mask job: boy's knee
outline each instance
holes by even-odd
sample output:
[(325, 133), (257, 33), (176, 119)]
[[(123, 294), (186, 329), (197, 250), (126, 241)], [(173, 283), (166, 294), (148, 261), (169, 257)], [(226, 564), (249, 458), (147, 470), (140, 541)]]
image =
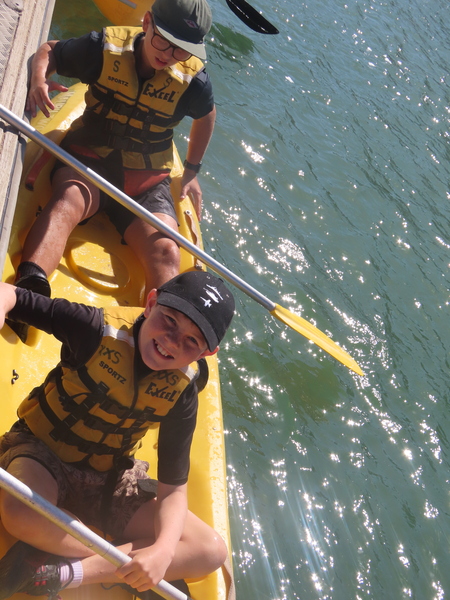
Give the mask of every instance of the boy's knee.
[(145, 266), (148, 283), (152, 283), (152, 287), (157, 287), (178, 274), (180, 265), (180, 253), (178, 245), (173, 241), (167, 238), (160, 238), (154, 246), (150, 253), (145, 260)]
[(205, 560), (208, 564), (208, 571), (212, 572), (220, 568), (224, 563), (226, 559), (228, 554), (227, 547), (224, 541), (219, 534), (215, 533), (211, 538), (205, 545), (203, 550), (204, 552)]
[(60, 221), (64, 222), (65, 225), (72, 229), (84, 219), (87, 211), (88, 199), (81, 194), (71, 193), (54, 198), (53, 201), (48, 210), (54, 220), (56, 218)]
[(223, 540), (220, 536), (217, 536), (218, 538), (216, 546), (216, 569), (220, 568), (225, 562), (227, 558), (228, 554), (227, 546)]
[(172, 240), (166, 237), (161, 237), (158, 241), (156, 245), (157, 252), (162, 256), (163, 256), (165, 261), (170, 262), (175, 262), (179, 260), (180, 253), (178, 245)]

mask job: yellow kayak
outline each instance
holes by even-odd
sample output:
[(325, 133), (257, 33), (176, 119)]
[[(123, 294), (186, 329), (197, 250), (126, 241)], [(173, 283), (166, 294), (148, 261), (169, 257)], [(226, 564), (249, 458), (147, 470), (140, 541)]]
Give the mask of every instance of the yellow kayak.
[[(144, 277), (140, 265), (129, 248), (121, 243), (120, 237), (104, 214), (99, 214), (85, 225), (77, 227), (69, 239), (64, 256), (58, 268), (50, 277), (53, 297), (60, 297), (97, 306), (125, 305), (142, 306), (144, 301)], [(200, 395), (198, 421), (191, 453), (191, 468), (188, 486), (189, 509), (219, 532), (230, 545), (226, 491), (225, 458), (222, 413), (217, 357), (208, 357), (210, 376), (208, 384)], [(7, 431), (15, 421), (17, 406), (33, 387), (42, 382), (43, 377), (59, 360), (59, 342), (43, 332), (31, 329), (25, 345), (6, 324), (0, 333), (0, 384), (3, 391), (0, 432)], [(36, 214), (50, 197), (49, 174), (54, 161), (33, 142), (28, 142), (26, 151), (23, 175), (10, 239), (9, 248), (3, 271), (3, 281), (12, 282), (16, 268), (20, 261), (22, 245)], [(84, 108), (84, 95), (86, 88), (83, 84), (77, 84), (54, 99), (55, 109), (48, 119), (40, 113), (31, 123), (38, 131), (59, 143), (73, 120), (81, 114)], [(172, 191), (176, 205), (181, 234), (194, 243), (201, 243), (200, 232), (194, 209), (189, 199), (178, 202), (182, 169), (178, 154), (172, 174)], [(188, 581), (191, 595), (195, 600), (225, 600), (228, 596), (231, 583), (228, 573), (222, 569), (199, 581)], [(106, 591), (99, 585), (89, 585), (60, 593), (63, 600), (131, 600), (131, 595), (117, 588)], [(151, 468), (150, 475), (155, 478), (157, 427), (147, 433), (143, 446), (137, 456), (150, 462)], [(181, 271), (204, 267), (190, 255), (182, 249)], [(0, 557), (16, 541), (4, 531), (0, 523)], [(29, 596), (17, 593), (14, 600), (27, 600)]]
[(95, 4), (102, 14), (114, 25), (131, 26), (138, 26), (142, 23), (142, 19), (153, 3), (153, 0), (93, 0)]

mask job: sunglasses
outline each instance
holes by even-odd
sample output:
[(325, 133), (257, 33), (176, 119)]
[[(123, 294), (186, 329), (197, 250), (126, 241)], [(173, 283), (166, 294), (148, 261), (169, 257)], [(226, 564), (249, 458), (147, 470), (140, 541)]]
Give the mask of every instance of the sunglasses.
[(152, 23), (153, 33), (151, 39), (151, 45), (156, 49), (162, 51), (167, 51), (170, 47), (172, 50), (172, 56), (178, 61), (186, 61), (193, 55), (185, 50), (171, 43), (165, 38), (158, 33), (152, 17), (151, 21)]

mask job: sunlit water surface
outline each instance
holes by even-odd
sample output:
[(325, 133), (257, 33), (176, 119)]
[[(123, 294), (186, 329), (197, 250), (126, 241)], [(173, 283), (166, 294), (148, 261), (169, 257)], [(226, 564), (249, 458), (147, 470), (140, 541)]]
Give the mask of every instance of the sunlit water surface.
[[(232, 14), (223, 0), (211, 0), (215, 21), (208, 43), (208, 67), (215, 89), (219, 117), (201, 177), (205, 200), (203, 231), (207, 251), (272, 300), (316, 324), (356, 358), (366, 374), (361, 379), (280, 322), (244, 294), (237, 292), (237, 316), (220, 354), (227, 448), (228, 482), (235, 575), (239, 600), (444, 599), (450, 595), (449, 541), (449, 337), (448, 333), (450, 220), (448, 66), (450, 62), (448, 7), (437, 0), (314, 2), (251, 0), (280, 30), (279, 36), (265, 36), (251, 31)], [(107, 23), (87, 0), (68, 3), (58, 0), (51, 36), (56, 38), (79, 35)], [(186, 122), (176, 140), (183, 156), (189, 126)]]

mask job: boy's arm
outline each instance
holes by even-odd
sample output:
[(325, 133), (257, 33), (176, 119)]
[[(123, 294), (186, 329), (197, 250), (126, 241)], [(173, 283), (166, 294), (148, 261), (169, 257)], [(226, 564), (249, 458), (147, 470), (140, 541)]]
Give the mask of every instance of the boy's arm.
[(12, 285), (2, 282), (0, 282), (0, 329), (3, 327), (5, 320), (6, 315), (13, 309), (16, 303), (16, 292), (15, 294), (16, 287)]
[(102, 309), (58, 298), (52, 299), (34, 292), (7, 284), (2, 283), (0, 290), (0, 315), (3, 323), (4, 316), (8, 311), (8, 318), (14, 321), (30, 325), (53, 336), (63, 344), (61, 350), (61, 359), (63, 366), (76, 369), (90, 358), (100, 342), (102, 335), (104, 322)]
[(187, 512), (187, 484), (177, 486), (159, 483), (156, 503), (155, 524), (155, 542), (150, 546), (133, 551), (129, 554), (132, 560), (124, 566), (119, 569), (117, 573), (119, 577), (123, 577), (127, 583), (140, 591), (146, 591), (160, 582), (164, 577), (166, 572), (174, 557), (176, 547), (180, 540), (184, 528)]
[(187, 484), (176, 486), (165, 484), (158, 482), (157, 509), (155, 521), (156, 540), (154, 546), (158, 546), (158, 551), (163, 555), (170, 556), (169, 565), (173, 558), (176, 546), (180, 540), (184, 527), (188, 509), (187, 494)]
[(47, 107), (54, 110), (54, 105), (49, 96), (49, 92), (56, 90), (61, 92), (66, 91), (68, 88), (48, 78), (56, 71), (56, 63), (53, 50), (58, 40), (53, 40), (43, 43), (35, 54), (32, 61), (31, 74), (28, 96), (26, 106), (26, 110), (31, 111), (32, 116), (36, 116), (37, 108), (40, 108), (46, 117), (49, 117), (49, 112)]
[[(215, 106), (208, 114), (201, 118), (194, 120), (191, 127), (186, 158), (188, 162), (195, 165), (200, 163), (205, 153), (213, 132), (216, 116)], [(201, 220), (202, 202), (202, 192), (198, 181), (196, 172), (186, 167), (182, 177), (180, 198), (184, 199), (189, 192), (192, 196), (193, 203), (199, 220)]]

